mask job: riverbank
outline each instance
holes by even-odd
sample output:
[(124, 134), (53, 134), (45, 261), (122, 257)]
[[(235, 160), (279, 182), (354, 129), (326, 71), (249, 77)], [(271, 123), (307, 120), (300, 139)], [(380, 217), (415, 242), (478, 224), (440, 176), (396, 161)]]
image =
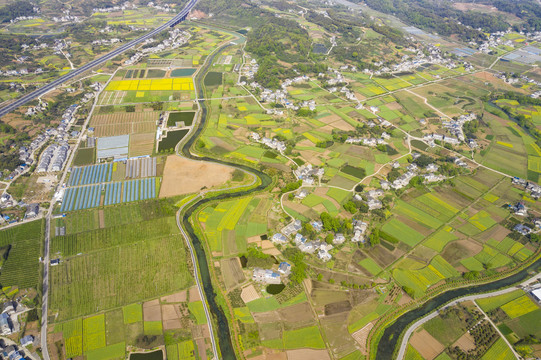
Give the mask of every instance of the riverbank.
[[(383, 331), (383, 333), (377, 342), (377, 351), (371, 353), (370, 358), (375, 359), (393, 359), (396, 353), (398, 344), (405, 335), (404, 331), (416, 320), (424, 317), (450, 302), (457, 299), (467, 296), (484, 293), (489, 293), (500, 289), (509, 287), (521, 282), (530, 277), (532, 272), (536, 272), (541, 266), (541, 258), (538, 256), (535, 261), (519, 271), (507, 277), (483, 284), (463, 287), (456, 289), (449, 290), (425, 302), (414, 309), (404, 313), (398, 317), (389, 325)], [(375, 347), (371, 346), (372, 350)]]

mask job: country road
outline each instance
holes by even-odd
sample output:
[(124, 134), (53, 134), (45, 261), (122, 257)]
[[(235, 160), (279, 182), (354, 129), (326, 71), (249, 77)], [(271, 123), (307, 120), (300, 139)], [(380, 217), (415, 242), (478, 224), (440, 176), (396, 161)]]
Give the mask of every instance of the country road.
[(121, 46), (107, 54), (89, 62), (79, 68), (72, 71), (67, 74), (62, 76), (48, 84), (36, 90), (17, 99), (13, 102), (0, 109), (0, 118), (4, 116), (19, 107), (49, 92), (65, 82), (78, 76), (91, 69), (104, 63), (129, 50), (135, 46), (156, 35), (168, 28), (174, 26), (186, 18), (186, 17), (199, 0), (189, 0), (185, 7), (175, 16), (169, 21), (144, 35)]
[[(45, 219), (46, 223), (45, 228), (44, 240), (43, 259), (44, 268), (43, 269), (42, 292), (42, 304), (41, 339), (42, 355), (44, 360), (50, 360), (47, 344), (48, 309), (49, 290), (48, 275), (50, 263), (50, 232), (52, 215), (55, 203), (52, 201), (46, 214)], [(110, 78), (102, 89), (95, 94), (94, 103), (83, 125), (76, 143), (73, 147), (65, 166), (61, 177), (58, 183), (57, 190), (65, 181), (69, 171), (69, 164), (71, 164), (75, 155), (76, 151), (80, 144), (88, 124), (97, 105), (100, 94), (114, 76), (112, 74)]]

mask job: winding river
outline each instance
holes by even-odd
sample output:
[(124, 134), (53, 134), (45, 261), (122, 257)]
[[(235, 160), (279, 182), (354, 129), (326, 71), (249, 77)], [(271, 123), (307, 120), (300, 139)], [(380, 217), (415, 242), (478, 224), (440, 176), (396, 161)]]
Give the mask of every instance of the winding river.
[[(226, 360), (236, 359), (235, 352), (231, 340), (231, 336), (229, 328), (228, 320), (223, 310), (216, 302), (216, 294), (213, 287), (207, 258), (204, 247), (201, 240), (195, 233), (193, 228), (189, 220), (194, 211), (206, 203), (213, 201), (224, 199), (231, 199), (248, 195), (254, 192), (261, 191), (270, 185), (272, 180), (268, 175), (256, 169), (250, 167), (208, 157), (201, 157), (193, 155), (190, 151), (190, 149), (203, 131), (207, 122), (208, 110), (206, 100), (198, 100), (201, 107), (201, 118), (198, 126), (190, 137), (182, 146), (180, 152), (184, 157), (195, 160), (212, 162), (229, 166), (244, 170), (253, 174), (259, 178), (259, 185), (248, 190), (240, 191), (229, 194), (225, 193), (215, 196), (210, 199), (202, 199), (196, 202), (185, 210), (182, 219), (183, 226), (190, 237), (195, 250), (198, 264), (194, 264), (194, 267), (198, 265), (200, 276), (203, 286), (205, 295), (210, 311), (215, 317), (217, 325), (217, 335), (221, 354), (218, 358)], [(195, 79), (197, 86), (199, 99), (205, 99), (205, 92), (203, 84), (203, 80), (216, 56), (231, 45), (228, 44), (223, 46), (217, 51), (206, 61), (205, 65), (199, 72)]]
[[(230, 360), (237, 359), (232, 343), (228, 320), (221, 306), (217, 303), (204, 246), (201, 239), (197, 236), (189, 220), (192, 214), (203, 205), (212, 201), (242, 197), (266, 188), (271, 184), (272, 180), (268, 175), (254, 168), (204, 156), (200, 157), (193, 154), (189, 151), (204, 129), (207, 122), (208, 108), (206, 100), (198, 100), (201, 107), (201, 118), (198, 126), (180, 149), (181, 154), (187, 158), (199, 161), (208, 161), (241, 169), (255, 175), (259, 180), (260, 184), (252, 188), (231, 193), (225, 193), (215, 196), (210, 199), (202, 199), (196, 202), (186, 209), (182, 218), (182, 224), (190, 237), (196, 254), (199, 271), (205, 295), (210, 311), (215, 317), (217, 328), (216, 334), (218, 338), (220, 355), (218, 353), (218, 359)], [(386, 328), (378, 345), (376, 359), (392, 359), (395, 350), (400, 336), (411, 323), (423, 317), (450, 301), (464, 296), (491, 291), (510, 286), (524, 280), (529, 277), (529, 272), (541, 268), (541, 258), (527, 268), (514, 275), (488, 284), (478, 285), (448, 291), (426, 302), (421, 306), (402, 315), (391, 325)], [(195, 79), (199, 99), (205, 99), (205, 89), (203, 85), (203, 81), (215, 57), (231, 45), (229, 44), (221, 47), (207, 60), (204, 66), (199, 72)]]

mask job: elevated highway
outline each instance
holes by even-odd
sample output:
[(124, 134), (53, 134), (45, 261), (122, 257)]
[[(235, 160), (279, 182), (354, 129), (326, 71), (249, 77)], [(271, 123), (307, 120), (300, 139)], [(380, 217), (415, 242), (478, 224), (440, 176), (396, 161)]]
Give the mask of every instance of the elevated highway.
[(162, 25), (142, 36), (120, 46), (109, 53), (89, 62), (81, 67), (70, 72), (60, 77), (48, 84), (43, 86), (36, 90), (17, 99), (13, 102), (0, 109), (0, 118), (21, 106), (45, 94), (66, 82), (90, 70), (95, 67), (100, 65), (131, 49), (135, 46), (149, 39), (167, 29), (175, 26), (186, 19), (187, 16), (199, 0), (189, 0), (185, 7), (174, 17), (170, 20)]

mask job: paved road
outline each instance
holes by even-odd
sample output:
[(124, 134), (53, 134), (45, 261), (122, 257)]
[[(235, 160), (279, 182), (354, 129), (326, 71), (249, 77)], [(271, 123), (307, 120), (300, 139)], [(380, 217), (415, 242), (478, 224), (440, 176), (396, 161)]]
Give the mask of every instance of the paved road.
[(457, 299), (451, 302), (438, 310), (433, 312), (425, 317), (419, 320), (409, 327), (406, 332), (404, 336), (398, 353), (397, 360), (403, 360), (404, 358), (409, 339), (413, 333), (422, 325), (439, 315), (440, 311), (464, 301), (471, 301), (480, 299), (485, 298), (492, 297), (504, 294), (514, 291), (528, 284), (536, 281), (541, 280), (541, 272), (535, 276), (525, 281), (519, 285), (493, 292), (483, 294), (473, 295), (468, 296)]
[[(41, 334), (41, 339), (42, 355), (44, 360), (50, 360), (47, 344), (48, 309), (48, 299), (49, 289), (48, 276), (50, 261), (50, 255), (49, 251), (50, 245), (50, 231), (53, 208), (56, 202), (52, 201), (46, 215), (46, 220), (44, 240), (43, 272), (42, 289), (42, 311)], [(113, 74), (105, 85), (104, 88), (95, 94), (94, 103), (84, 124), (75, 145), (72, 149), (71, 153), (67, 161), (63, 172), (56, 189), (60, 189), (66, 178), (68, 173), (69, 166), (72, 162), (75, 155), (76, 151), (80, 144), (91, 117), (95, 109), (101, 92), (109, 83), (114, 76)]]
[(177, 15), (167, 22), (146, 34), (121, 46), (109, 53), (84, 65), (77, 69), (72, 71), (67, 74), (62, 76), (48, 84), (28, 94), (21, 97), (10, 104), (0, 109), (0, 118), (26, 103), (43, 95), (67, 81), (76, 77), (91, 69), (108, 61), (123, 53), (146, 40), (151, 38), (169, 27), (173, 27), (186, 17), (199, 0), (189, 0), (185, 7)]

